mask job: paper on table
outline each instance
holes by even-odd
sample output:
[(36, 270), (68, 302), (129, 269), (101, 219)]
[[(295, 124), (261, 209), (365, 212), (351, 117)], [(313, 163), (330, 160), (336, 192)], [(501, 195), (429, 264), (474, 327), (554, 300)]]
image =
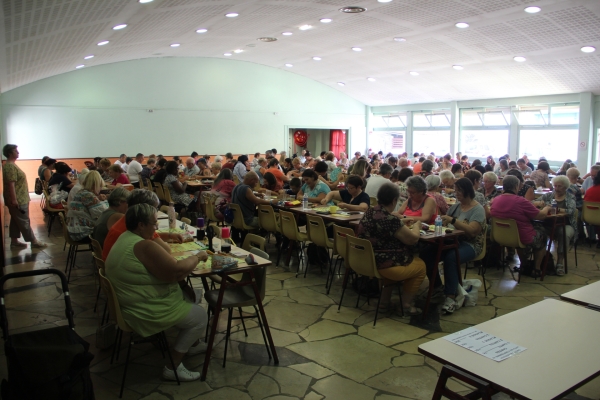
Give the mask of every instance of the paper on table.
[(197, 242), (187, 242), (182, 244), (176, 243), (169, 243), (172, 253), (176, 253), (190, 251), (194, 251), (203, 250), (207, 249), (207, 246), (201, 243)]
[(502, 361), (510, 357), (526, 350), (526, 348), (504, 340), (487, 333), (481, 331), (473, 327), (471, 327), (444, 337), (446, 340), (498, 362)]

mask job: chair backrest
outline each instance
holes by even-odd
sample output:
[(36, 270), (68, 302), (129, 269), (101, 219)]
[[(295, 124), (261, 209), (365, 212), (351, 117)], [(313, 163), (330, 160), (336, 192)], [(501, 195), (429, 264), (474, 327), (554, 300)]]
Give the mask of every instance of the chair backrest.
[(170, 191), (166, 185), (158, 183), (162, 186), (162, 189), (165, 202), (169, 203), (173, 202)]
[(138, 184), (140, 189), (145, 189), (145, 186), (142, 178), (140, 176), (139, 179)]
[[(247, 251), (252, 251), (253, 248), (257, 248), (264, 252), (265, 250), (266, 239), (262, 237), (255, 234), (250, 234), (250, 233), (246, 235), (246, 236), (243, 243), (242, 248)], [(265, 258), (268, 258), (268, 254), (267, 257)]]
[(211, 196), (207, 196), (206, 199), (206, 208), (205, 206), (206, 212), (206, 216), (208, 220), (214, 222), (218, 223), (221, 222), (216, 216), (215, 211), (215, 205), (213, 201), (212, 200)]
[(104, 272), (105, 268), (105, 264), (104, 259), (103, 261), (101, 257), (97, 257), (94, 253), (93, 255), (94, 261), (97, 269), (100, 273), (100, 271)]
[(600, 203), (594, 202), (590, 202), (584, 201), (582, 211), (582, 220), (588, 224), (596, 226), (600, 225)]
[(378, 202), (376, 197), (370, 197), (370, 206), (373, 207), (378, 205)]
[(346, 236), (355, 236), (354, 230), (350, 228), (338, 226), (339, 225), (333, 224), (334, 246), (334, 254), (337, 254), (341, 256), (345, 259), (346, 255)]
[(373, 250), (371, 242), (365, 239), (360, 239), (353, 236), (346, 236), (347, 254), (344, 260), (347, 267), (351, 268), (355, 273), (364, 276), (380, 278), (379, 272), (378, 274)]
[(152, 191), (154, 191), (153, 185), (153, 181), (149, 178), (140, 178), (140, 181), (144, 180), (145, 189)]
[(107, 298), (108, 302), (109, 312), (111, 316), (113, 316), (116, 321), (118, 326), (122, 331), (127, 332), (131, 332), (133, 331), (125, 321), (122, 316), (118, 299), (111, 283), (105, 276), (105, 269), (99, 270), (100, 283), (103, 290)]
[(280, 232), (278, 227), (275, 213), (273, 207), (269, 205), (258, 205), (258, 214), (259, 224), (262, 229), (268, 232)]
[(296, 221), (293, 213), (288, 211), (280, 211), (280, 216), (281, 226), (282, 232), (284, 236), (291, 240), (296, 241), (298, 236), (298, 230)]
[(236, 185), (238, 185), (240, 182), (239, 178), (235, 175), (233, 175), (233, 180)]
[(90, 238), (92, 247), (93, 253), (94, 256), (99, 258), (102, 259), (102, 254), (103, 250), (102, 247), (98, 241), (96, 240), (90, 235), (89, 238)]
[(183, 216), (180, 220), (186, 224), (189, 225), (191, 225), (191, 220), (188, 218), (184, 218)]
[(525, 247), (520, 240), (519, 232), (516, 221), (513, 219), (507, 219), (492, 217), (491, 222), (491, 232), (490, 239), (495, 242), (504, 247), (519, 248), (523, 248)]
[(157, 195), (160, 201), (165, 202), (165, 197), (162, 184), (158, 182), (154, 182), (154, 188)]
[(230, 209), (233, 213), (234, 217), (232, 225), (235, 228), (241, 230), (245, 230), (244, 223), (243, 215), (240, 207), (238, 204), (230, 203), (229, 206)]
[(65, 210), (61, 209), (53, 208), (51, 205), (50, 196), (47, 188), (43, 190), (45, 201), (46, 207), (45, 207), (47, 211), (52, 212), (59, 212), (61, 213)]
[(327, 248), (328, 237), (324, 221), (320, 216), (307, 214), (307, 229), (309, 240), (319, 247)]

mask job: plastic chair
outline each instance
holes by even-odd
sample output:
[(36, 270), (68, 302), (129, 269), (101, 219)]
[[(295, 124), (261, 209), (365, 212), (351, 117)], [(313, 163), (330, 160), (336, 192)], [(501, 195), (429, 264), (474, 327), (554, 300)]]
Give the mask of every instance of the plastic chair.
[(373, 207), (377, 206), (378, 204), (377, 198), (375, 197), (370, 197), (370, 206)]
[(282, 233), (284, 236), (290, 240), (290, 253), (298, 241), (301, 245), (298, 255), (298, 269), (296, 273), (296, 277), (298, 276), (300, 269), (300, 265), (303, 258), (305, 246), (305, 242), (308, 241), (308, 234), (301, 232), (299, 232), (295, 218), (293, 213), (288, 211), (280, 211), (280, 217)]
[[(96, 240), (90, 235), (89, 238), (91, 242), (92, 251), (93, 253), (94, 259), (98, 259), (102, 261), (102, 266), (98, 266), (98, 262), (96, 261), (95, 260), (95, 264), (98, 269), (103, 268), (104, 268), (104, 263), (102, 260), (102, 247), (98, 241)], [(96, 312), (97, 306), (98, 301), (101, 289), (99, 282), (98, 284), (98, 288), (95, 305), (94, 306), (94, 312)]]
[(50, 236), (51, 228), (54, 221), (57, 215), (62, 214), (63, 214), (65, 210), (61, 209), (53, 208), (51, 205), (50, 200), (50, 196), (47, 189), (44, 189), (43, 193), (44, 197), (44, 201), (45, 205), (44, 212), (48, 215), (49, 219), (48, 224), (48, 237)]
[(333, 268), (330, 268), (331, 277), (331, 281), (329, 281), (329, 272), (328, 275), (328, 280), (326, 283), (327, 290), (327, 294), (329, 294), (333, 281), (335, 274), (335, 270), (339, 261), (339, 267), (341, 270), (342, 261), (346, 256), (346, 236), (355, 236), (355, 233), (353, 229), (339, 226), (334, 224), (333, 227), (333, 233), (334, 237), (333, 242), (333, 255), (337, 256), (335, 263), (333, 264)]
[(231, 203), (229, 206), (232, 211), (234, 215), (234, 220), (231, 226), (241, 231), (254, 231), (259, 229), (251, 226), (245, 223), (241, 209), (238, 204)]
[(158, 183), (162, 186), (162, 188), (164, 199), (167, 204), (173, 202), (170, 192), (170, 191), (166, 185)]
[[(263, 252), (265, 252), (265, 249), (266, 239), (262, 237), (255, 234), (247, 234), (245, 238), (243, 243), (242, 248), (243, 249), (247, 251), (251, 251), (252, 248), (257, 248), (261, 250)], [(262, 257), (267, 259), (270, 257), (266, 256), (268, 257)]]
[[(91, 251), (91, 244), (89, 238), (79, 241), (74, 240), (70, 237), (64, 215), (63, 213), (59, 213), (59, 217), (62, 224), (63, 236), (65, 241), (69, 246), (68, 256), (66, 261), (65, 274), (67, 274), (67, 283), (70, 279), (71, 272), (75, 264), (76, 258), (78, 252)], [(88, 246), (88, 248), (81, 250), (77, 248), (82, 245)]]
[(162, 184), (158, 182), (154, 182), (154, 190), (156, 193), (160, 201), (164, 203), (165, 202), (166, 202)]
[(600, 202), (592, 202), (584, 201), (582, 209), (582, 220), (585, 224), (597, 227), (600, 227)]
[[(488, 227), (486, 224), (486, 226), (483, 230), (483, 235), (484, 239), (481, 253), (474, 259), (470, 262), (482, 261), (485, 258), (487, 250), (487, 233)], [(482, 265), (480, 268), (480, 273), (482, 277), (485, 294), (485, 297), (487, 297), (487, 289), (485, 279), (485, 271), (486, 267)], [(464, 276), (463, 279), (466, 279), (467, 271), (468, 268), (465, 268)], [(468, 261), (466, 264), (468, 265)]]
[[(333, 257), (333, 251), (330, 255), (330, 250), (333, 250), (334, 244), (333, 240), (328, 238), (327, 234), (327, 230), (323, 219), (319, 216), (307, 214), (307, 231), (309, 239), (314, 244), (318, 247), (324, 248), (327, 252), (329, 260), (329, 268), (330, 270), (332, 265)], [(305, 276), (306, 278), (307, 268), (306, 267), (305, 272)], [(327, 274), (329, 275), (329, 269)]]
[(208, 196), (206, 203), (206, 210), (207, 225), (211, 222), (215, 222), (217, 226), (219, 226), (219, 222), (222, 226), (224, 226), (224, 222), (218, 218), (216, 217), (215, 208), (215, 204), (212, 200), (211, 196)]
[[(274, 234), (276, 237), (281, 234), (281, 224), (279, 220), (279, 215), (276, 213), (271, 205), (258, 205), (258, 212), (259, 226), (270, 234)], [(278, 261), (279, 263), (279, 256)]]
[(181, 222), (183, 222), (188, 225), (191, 225), (191, 220), (188, 218), (182, 217), (181, 220)]
[[(491, 220), (491, 229), (490, 240), (500, 245), (502, 253), (504, 247), (525, 249), (527, 247), (521, 242), (516, 221), (513, 219), (507, 219), (492, 217)], [(519, 270), (518, 282), (520, 283), (521, 275)], [(541, 279), (543, 281), (543, 274)]]
[(233, 175), (233, 180), (236, 185), (240, 184), (240, 182), (239, 178), (235, 175)]
[(117, 362), (122, 339), (123, 332), (129, 332), (128, 348), (122, 380), (119, 398), (122, 397), (132, 344), (137, 344), (151, 341), (155, 336), (158, 340), (159, 346), (164, 358), (164, 352), (166, 351), (171, 362), (172, 369), (175, 375), (178, 385), (180, 385), (179, 377), (168, 347), (168, 343), (164, 331), (161, 332), (149, 338), (145, 338), (133, 340), (134, 331), (125, 321), (121, 313), (119, 302), (111, 283), (105, 276), (104, 270), (99, 270), (100, 281), (108, 301), (109, 312), (113, 317), (117, 324), (117, 328), (116, 341), (111, 358), (111, 365), (114, 359), (115, 353), (117, 351)]

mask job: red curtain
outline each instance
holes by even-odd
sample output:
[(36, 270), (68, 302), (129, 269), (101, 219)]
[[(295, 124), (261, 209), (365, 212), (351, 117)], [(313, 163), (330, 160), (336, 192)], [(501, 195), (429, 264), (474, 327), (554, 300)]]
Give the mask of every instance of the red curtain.
[(334, 152), (335, 157), (339, 157), (340, 152), (346, 153), (346, 135), (344, 131), (340, 130), (330, 130), (330, 151)]

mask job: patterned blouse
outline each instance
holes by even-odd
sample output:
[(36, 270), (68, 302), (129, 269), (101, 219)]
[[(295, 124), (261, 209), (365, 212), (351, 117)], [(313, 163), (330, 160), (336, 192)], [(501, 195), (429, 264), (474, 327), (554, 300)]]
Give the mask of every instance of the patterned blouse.
[(490, 201), (497, 196), (501, 194), (494, 186), (494, 188), (490, 195), (485, 196), (485, 189), (484, 187), (480, 187), (477, 191), (483, 195), (486, 201), (486, 204), (489, 204)]
[(413, 254), (412, 247), (404, 244), (394, 236), (395, 232), (404, 225), (401, 219), (391, 214), (385, 209), (378, 205), (367, 210), (358, 227), (357, 234), (359, 238), (366, 239), (370, 241), (373, 247), (376, 263), (378, 269), (384, 269), (396, 266), (405, 266), (411, 263), (413, 259)]
[(448, 204), (444, 198), (440, 193), (434, 192), (428, 192), (428, 193), (436, 202), (437, 207), (440, 215), (446, 215), (447, 211), (449, 207)]
[(66, 220), (66, 222), (70, 237), (74, 240), (78, 241), (83, 239), (92, 233), (97, 220), (104, 211), (108, 209), (108, 202), (99, 200), (94, 193), (84, 189), (77, 192), (77, 193), (69, 204)]
[(185, 205), (183, 206), (188, 206), (192, 202), (192, 198), (188, 194), (184, 193), (177, 193), (173, 187), (173, 183), (178, 180), (176, 176), (171, 174), (168, 174), (165, 179), (163, 184), (167, 187), (170, 193), (172, 200), (176, 203)]
[[(569, 225), (575, 230), (574, 237), (577, 238), (578, 236), (578, 228), (576, 219), (575, 221), (576, 200), (574, 195), (567, 189), (566, 195), (564, 200), (558, 203), (559, 208), (565, 208), (569, 221)], [(541, 196), (539, 200), (542, 200), (546, 205), (550, 205), (554, 199), (555, 192), (550, 192)], [(562, 203), (563, 203), (564, 201), (564, 207)]]
[(16, 200), (19, 205), (24, 205), (30, 202), (27, 179), (26, 174), (15, 164), (11, 162), (6, 162), (3, 166), (2, 170), (3, 174), (4, 194), (5, 202), (8, 202), (9, 198), (9, 183), (14, 181), (15, 185)]
[(534, 181), (528, 180), (526, 181), (525, 181), (522, 187), (517, 194), (519, 195), (517, 196), (525, 197), (526, 193), (528, 192), (529, 188), (533, 188), (534, 192), (536, 188), (536, 185)]

